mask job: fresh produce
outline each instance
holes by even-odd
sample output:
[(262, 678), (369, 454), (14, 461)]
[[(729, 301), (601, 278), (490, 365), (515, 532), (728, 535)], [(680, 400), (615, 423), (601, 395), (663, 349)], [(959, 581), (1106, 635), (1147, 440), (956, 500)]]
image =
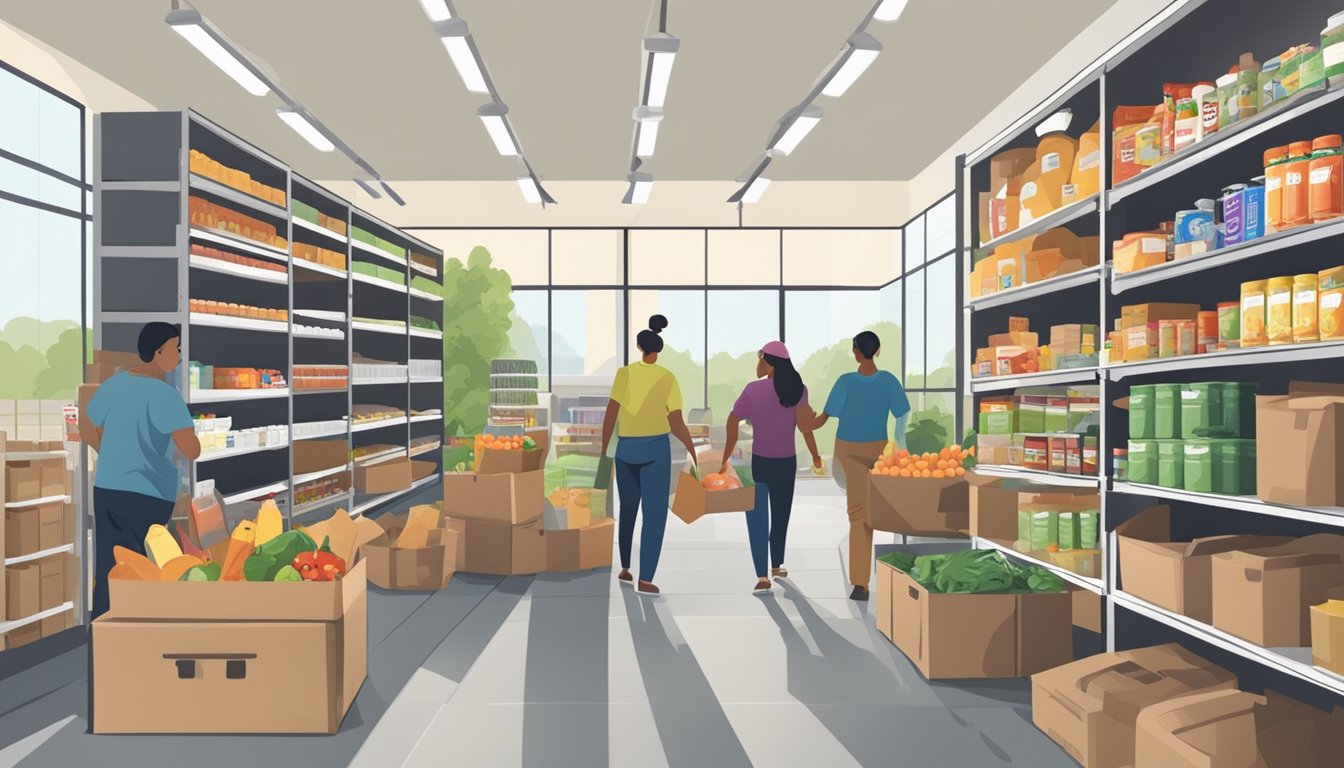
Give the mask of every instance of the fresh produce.
[(145, 581), (158, 581), (160, 577), (160, 568), (147, 557), (124, 547), (114, 545), (113, 552), (114, 560), (118, 567), (125, 566), (123, 573), (134, 574), (133, 578)]
[(304, 581), (332, 581), (345, 574), (346, 565), (343, 559), (337, 556), (330, 550), (328, 541), (324, 541), (322, 548), (299, 553), (294, 559), (293, 565)]
[(281, 534), (283, 530), (283, 520), (279, 509), (274, 499), (267, 499), (260, 508), (256, 524), (255, 546), (260, 548)]
[(313, 550), (318, 547), (306, 533), (296, 530), (279, 534), (257, 548), (245, 559), (243, 572), (246, 581), (274, 581), (282, 568), (292, 563), (299, 553)]
[(182, 550), (165, 526), (156, 524), (149, 527), (144, 542), (145, 550), (149, 558), (157, 567), (161, 568), (174, 559), (182, 556)]
[(181, 555), (169, 561), (163, 566), (160, 581), (179, 581), (190, 569), (204, 565), (204, 561), (197, 557), (189, 555)]
[(1065, 583), (1058, 575), (1039, 567), (1018, 565), (997, 551), (969, 549), (950, 554), (920, 555), (899, 551), (880, 556), (880, 560), (908, 574), (928, 590), (935, 593), (988, 594), (1020, 594), (1061, 592), (1065, 589)]
[(193, 567), (186, 572), (180, 580), (185, 581), (220, 581), (221, 569), (219, 563), (213, 562), (209, 562), (198, 566)]
[(965, 476), (967, 467), (973, 467), (976, 448), (973, 444), (965, 449), (956, 445), (944, 448), (937, 453), (929, 452), (914, 454), (889, 444), (875, 464), (872, 471), (874, 475), (911, 478), (933, 478), (940, 479)]
[(285, 565), (278, 571), (273, 579), (276, 582), (299, 582), (303, 581), (302, 577), (296, 569), (291, 565)]
[(719, 491), (739, 489), (743, 487), (742, 481), (734, 475), (722, 473), (715, 473), (704, 476), (701, 481), (702, 486), (705, 490), (712, 491)]
[(236, 526), (229, 541), (229, 546), (222, 565), (221, 581), (235, 581), (244, 579), (244, 563), (253, 550), (256, 530), (253, 521), (244, 520)]

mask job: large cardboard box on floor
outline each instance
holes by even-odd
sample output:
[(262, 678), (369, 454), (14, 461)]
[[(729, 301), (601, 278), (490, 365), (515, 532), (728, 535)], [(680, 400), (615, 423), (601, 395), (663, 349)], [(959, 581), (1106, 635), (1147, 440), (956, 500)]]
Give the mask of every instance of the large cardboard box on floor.
[[(111, 611), (93, 622), (93, 732), (98, 733), (336, 733), (366, 676), (368, 648), (366, 566), (357, 549), (372, 533), (367, 524), (356, 524), (355, 533), (333, 538), (332, 548), (351, 565), (344, 578), (331, 582), (185, 582), (109, 581)], [(318, 541), (329, 533), (318, 529)]]
[(1257, 475), (1258, 496), (1266, 501), (1295, 506), (1344, 506), (1344, 384), (1291, 382), (1288, 395), (1275, 396), (1261, 395), (1256, 396)]
[(1137, 718), (1144, 707), (1192, 693), (1236, 688), (1236, 676), (1175, 644), (1095, 655), (1032, 676), (1032, 722), (1085, 768), (1127, 768), (1134, 764)]
[(1344, 536), (1333, 534), (1316, 534), (1273, 547), (1246, 551), (1225, 552), (1214, 556), (1212, 573), (1213, 585), (1213, 624), (1218, 628), (1265, 647), (1303, 647), (1311, 644), (1310, 607), (1324, 602), (1331, 588), (1344, 584)]
[[(890, 600), (890, 637), (927, 679), (970, 679), (1023, 677), (1067, 662), (1073, 658), (1072, 623), (1072, 599), (1067, 592), (1022, 595), (1000, 594), (933, 594), (907, 574), (889, 566), (881, 578), (890, 580), (884, 587)], [(882, 545), (878, 555), (897, 550), (921, 554), (937, 554), (965, 550), (965, 544)]]
[(540, 573), (546, 571), (547, 547), (542, 535), (542, 526), (539, 520), (515, 526), (508, 523), (490, 522), (479, 520), (460, 520), (451, 526), (455, 531), (459, 525), (464, 533), (465, 565), (459, 569), (471, 573), (495, 575), (516, 575)]
[(1333, 768), (1340, 765), (1344, 747), (1344, 712), (1337, 708), (1331, 713), (1269, 691), (1263, 696), (1227, 689), (1186, 696), (1153, 704), (1138, 715), (1134, 768), (1244, 768), (1251, 765), (1266, 768)]
[(544, 507), (545, 473), (541, 470), (518, 473), (484, 474), (446, 472), (443, 477), (444, 511), (449, 517), (519, 525), (530, 523), (541, 519)]
[(379, 536), (363, 545), (362, 552), (367, 564), (369, 581), (380, 588), (392, 590), (431, 591), (442, 589), (448, 585), (457, 567), (458, 535), (456, 531), (442, 527), (442, 510), (430, 505), (418, 505), (407, 514), (383, 515), (375, 521), (382, 531)]
[(873, 529), (918, 536), (964, 536), (969, 532), (970, 514), (969, 485), (964, 478), (936, 479), (923, 479), (870, 475), (867, 510), (869, 522)]
[(571, 572), (612, 566), (615, 523), (614, 519), (602, 517), (583, 528), (560, 530), (543, 530), (547, 553), (547, 572)]
[(1218, 553), (1275, 546), (1291, 542), (1291, 537), (1229, 535), (1198, 538), (1188, 542), (1171, 542), (1171, 507), (1162, 505), (1149, 508), (1117, 527), (1121, 583), (1125, 592), (1158, 606), (1209, 624), (1213, 623), (1213, 592), (1212, 573), (1214, 556)]
[[(755, 485), (744, 481), (743, 487), (729, 490), (707, 490), (689, 467), (678, 474), (674, 498), (671, 502), (671, 512), (689, 525), (707, 514), (745, 512), (755, 507)], [(721, 462), (702, 458), (698, 470), (701, 478), (716, 472), (722, 467)]]

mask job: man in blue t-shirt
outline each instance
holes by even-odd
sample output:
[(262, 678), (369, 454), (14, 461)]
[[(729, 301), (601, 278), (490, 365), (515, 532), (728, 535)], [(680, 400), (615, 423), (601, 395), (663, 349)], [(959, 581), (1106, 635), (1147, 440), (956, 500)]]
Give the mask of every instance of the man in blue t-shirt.
[(138, 335), (138, 353), (144, 364), (116, 374), (100, 385), (81, 418), (81, 436), (99, 455), (94, 481), (95, 555), (95, 585), (91, 614), (94, 619), (108, 610), (107, 576), (115, 564), (113, 548), (118, 545), (143, 554), (145, 534), (153, 524), (165, 524), (170, 520), (181, 476), (169, 450), (173, 445), (187, 460), (195, 460), (202, 452), (192, 418), (180, 394), (164, 378), (179, 366), (181, 326), (156, 322), (147, 324)]
[(816, 417), (813, 428), (818, 430), (832, 417), (839, 419), (833, 462), (834, 467), (844, 473), (850, 529), (850, 580), (854, 587), (850, 599), (861, 601), (868, 600), (873, 548), (873, 530), (867, 520), (867, 475), (888, 444), (887, 414), (897, 418), (896, 442), (904, 449), (905, 422), (911, 406), (900, 382), (892, 373), (877, 369), (875, 359), (880, 353), (880, 340), (874, 332), (864, 331), (853, 339), (853, 353), (859, 365), (857, 371), (842, 375), (833, 387), (822, 413)]

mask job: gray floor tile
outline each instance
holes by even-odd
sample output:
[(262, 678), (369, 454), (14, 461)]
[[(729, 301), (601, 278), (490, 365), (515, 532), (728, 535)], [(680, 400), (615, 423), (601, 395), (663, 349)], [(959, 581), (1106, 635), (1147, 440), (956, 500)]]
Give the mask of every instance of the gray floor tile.
[[(841, 743), (832, 735), (806, 706), (798, 702), (778, 702), (780, 703), (724, 704), (730, 722), (755, 766), (825, 766), (829, 768), (844, 768), (861, 766)], [(904, 764), (892, 761), (885, 765)]]
[(440, 768), (451, 760), (452, 764), (485, 768), (514, 768), (522, 765), (523, 747), (523, 704), (478, 705), (462, 704), (448, 704), (441, 707), (404, 763), (405, 768)]

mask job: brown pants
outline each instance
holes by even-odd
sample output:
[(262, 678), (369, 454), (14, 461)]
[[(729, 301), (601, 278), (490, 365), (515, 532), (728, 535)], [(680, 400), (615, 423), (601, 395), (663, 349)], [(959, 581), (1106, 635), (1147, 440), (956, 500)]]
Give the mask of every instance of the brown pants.
[(870, 473), (874, 464), (886, 447), (887, 441), (856, 443), (836, 439), (833, 462), (844, 472), (847, 498), (847, 510), (850, 527), (849, 546), (849, 558), (850, 580), (853, 585), (868, 588), (872, 569), (873, 543), (873, 530), (868, 521), (867, 500)]

